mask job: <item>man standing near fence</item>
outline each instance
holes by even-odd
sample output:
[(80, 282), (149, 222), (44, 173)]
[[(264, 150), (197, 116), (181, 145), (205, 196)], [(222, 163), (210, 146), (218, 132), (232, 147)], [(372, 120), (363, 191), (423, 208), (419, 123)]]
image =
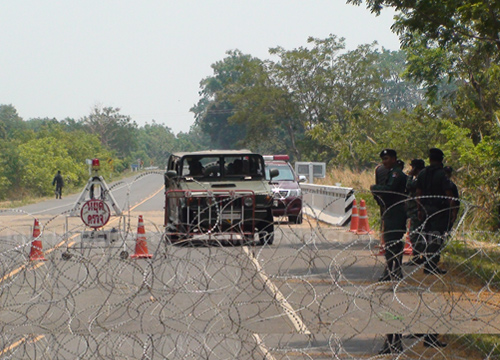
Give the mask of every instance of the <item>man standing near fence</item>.
[[(430, 165), (421, 171), (417, 178), (417, 184), (416, 195), (418, 206), (418, 218), (423, 221), (425, 240), (425, 246), (424, 255), (425, 259), (424, 274), (446, 274), (445, 270), (438, 268), (438, 264), (442, 247), (445, 239), (445, 234), (448, 230), (449, 224), (455, 222), (457, 211), (453, 198), (452, 185), (443, 168), (444, 153), (436, 147), (429, 150), (429, 159)], [(452, 210), (450, 215), (450, 207)]]
[(384, 224), (383, 233), (385, 244), (385, 249), (386, 267), (382, 276), (378, 281), (402, 280), (402, 275), (401, 266), (404, 247), (404, 242), (403, 237), (406, 231), (406, 215), (404, 201), (406, 199), (405, 190), (407, 177), (403, 172), (397, 162), (397, 154), (395, 150), (391, 149), (384, 149), (380, 154), (384, 167), (389, 171), (384, 185), (372, 185), (370, 189), (374, 195), (379, 197), (384, 204), (385, 208), (382, 218)]

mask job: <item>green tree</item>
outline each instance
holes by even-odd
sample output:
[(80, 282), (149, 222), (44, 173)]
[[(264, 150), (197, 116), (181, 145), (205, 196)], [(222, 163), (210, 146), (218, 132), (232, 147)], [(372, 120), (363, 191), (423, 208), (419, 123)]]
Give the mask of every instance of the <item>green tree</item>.
[(421, 37), (414, 37), (413, 41), (407, 44), (408, 60), (407, 76), (421, 83), (426, 88), (428, 97), (431, 103), (443, 106), (444, 117), (455, 118), (458, 125), (471, 129), (470, 135), (477, 144), (483, 136), (491, 134), (494, 126), (494, 114), (500, 107), (500, 89), (499, 66), (493, 63), (490, 55), (475, 44), (467, 45), (449, 44), (446, 48), (430, 46), (426, 40)]
[[(446, 156), (447, 163), (458, 170), (459, 178), (459, 187), (463, 195), (464, 199), (471, 201), (473, 204), (484, 207), (491, 214), (495, 214), (499, 217), (498, 211), (498, 207), (500, 203), (500, 197), (498, 190), (500, 175), (500, 129), (494, 130), (494, 134), (490, 136), (485, 136), (477, 145), (472, 139), (470, 130), (456, 125), (454, 121), (446, 120), (442, 123), (441, 134), (447, 139), (442, 146)], [(498, 219), (491, 224), (491, 216), (486, 221), (494, 228), (498, 228)]]
[(66, 148), (61, 146), (57, 139), (52, 137), (47, 137), (39, 139), (35, 139), (19, 146), (19, 151), (20, 163), (22, 167), (22, 174), (19, 180), (21, 186), (32, 191), (37, 195), (42, 196), (51, 194), (53, 192), (52, 181), (57, 170), (61, 170), (66, 179), (75, 180), (83, 175), (85, 171), (84, 164), (78, 164), (69, 156)]
[(205, 150), (210, 148), (210, 140), (209, 135), (202, 131), (199, 125), (195, 123), (191, 127), (188, 133), (181, 132), (177, 134), (177, 138), (175, 147), (175, 151), (185, 152)]
[(325, 39), (308, 38), (308, 42), (313, 48), (301, 47), (291, 50), (286, 50), (280, 47), (270, 49), (270, 54), (278, 56), (279, 60), (273, 67), (273, 76), (278, 87), (286, 90), (291, 95), (291, 100), (299, 106), (302, 122), (305, 129), (310, 129), (326, 120), (330, 117), (336, 96), (336, 83), (339, 74), (335, 70), (334, 65), (339, 52), (345, 48), (345, 38), (338, 39), (335, 35), (331, 35)]
[(324, 40), (309, 38), (312, 48), (301, 48), (288, 51), (281, 48), (271, 49), (271, 53), (279, 56), (280, 60), (273, 69), (278, 83), (288, 90), (293, 103), (297, 105), (299, 117), (308, 137), (315, 142), (303, 141), (309, 151), (307, 158), (318, 157), (319, 161), (334, 158), (337, 163), (344, 161), (355, 166), (365, 166), (371, 157), (369, 152), (377, 135), (384, 129), (385, 117), (392, 112), (398, 112), (405, 109), (410, 111), (423, 101), (423, 95), (416, 83), (403, 77), (406, 57), (403, 52), (378, 51), (377, 43), (362, 45), (351, 51), (344, 51), (344, 39), (338, 39), (333, 35)]
[(298, 145), (298, 140), (304, 137), (304, 128), (301, 123), (299, 109), (286, 89), (277, 85), (270, 69), (274, 65), (269, 62), (263, 62), (256, 59), (251, 59), (242, 61), (242, 75), (239, 82), (240, 86), (239, 91), (234, 91), (229, 99), (235, 106), (235, 113), (227, 120), (232, 124), (245, 124), (247, 131), (247, 136), (240, 142), (246, 147), (250, 147), (255, 151), (263, 153), (290, 153), (293, 159), (301, 160), (301, 150)]
[(406, 76), (407, 60), (407, 55), (405, 51), (392, 51), (382, 48), (381, 52), (375, 59), (375, 64), (381, 77), (382, 86), (378, 89), (382, 111), (387, 112), (405, 110), (409, 111), (413, 110), (416, 106), (425, 104), (425, 93), (415, 80), (414, 81)]
[(227, 52), (227, 57), (211, 66), (213, 70), (214, 74), (204, 79), (200, 83), (200, 94), (201, 98), (196, 105), (190, 109), (195, 115), (196, 122), (204, 132), (206, 132), (211, 138), (212, 147), (227, 148), (234, 148), (240, 146), (240, 141), (244, 139), (246, 135), (246, 129), (245, 124), (230, 123), (228, 120), (236, 109), (229, 99), (230, 95), (239, 89), (241, 85), (236, 85), (242, 75), (242, 62), (250, 60), (252, 56), (242, 54), (239, 50)]
[(347, 0), (347, 3), (358, 5), (365, 3), (368, 9), (378, 15), (384, 7), (394, 7), (399, 13), (393, 28), (401, 37), (403, 44), (415, 34), (420, 34), (430, 41), (435, 42), (440, 46), (444, 47), (451, 43), (465, 45), (472, 42), (482, 42), (490, 54), (498, 54), (500, 50), (500, 3), (495, 0), (438, 0), (416, 1), (388, 0)]
[(106, 107), (102, 108), (98, 106), (94, 106), (90, 115), (84, 117), (81, 121), (87, 127), (91, 133), (98, 135), (103, 145), (108, 148), (116, 152), (120, 157), (124, 158), (128, 156), (135, 150), (137, 145), (136, 138), (137, 124), (131, 120), (130, 116), (122, 115), (119, 108)]
[(23, 120), (18, 114), (14, 106), (10, 105), (0, 105), (0, 138), (6, 139), (10, 138), (23, 131), (25, 127)]
[(153, 120), (151, 124), (147, 124), (143, 127), (139, 128), (137, 132), (138, 149), (143, 155), (135, 154), (135, 158), (139, 157), (144, 158), (144, 154), (147, 157), (146, 166), (152, 165), (164, 167), (170, 154), (175, 151), (176, 142), (177, 140), (170, 128), (162, 124), (158, 124)]
[[(471, 130), (470, 135), (476, 144), (485, 136), (492, 134), (495, 113), (500, 107), (499, 69), (500, 51), (500, 2), (493, 0), (434, 0), (415, 2), (395, 0), (365, 0), (366, 6), (378, 15), (384, 6), (392, 6), (399, 12), (392, 29), (399, 34), (402, 46), (408, 53), (408, 65), (407, 75), (426, 87), (428, 97), (433, 103), (437, 99), (446, 101), (456, 113), (446, 115), (457, 117), (460, 126), (464, 126)], [(348, 0), (348, 3), (363, 4), (363, 0)], [(452, 84), (451, 89), (441, 85), (445, 83)], [(447, 90), (444, 94), (438, 91)]]

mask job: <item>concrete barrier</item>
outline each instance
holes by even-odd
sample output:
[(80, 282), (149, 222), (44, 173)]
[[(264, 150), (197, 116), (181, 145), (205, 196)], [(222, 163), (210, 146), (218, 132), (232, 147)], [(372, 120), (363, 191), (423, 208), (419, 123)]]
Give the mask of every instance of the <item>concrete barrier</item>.
[(303, 208), (304, 214), (317, 218), (322, 221), (332, 225), (343, 226), (350, 222), (352, 211), (352, 204), (355, 197), (353, 188), (323, 185), (305, 184), (299, 184), (302, 190), (304, 203)]

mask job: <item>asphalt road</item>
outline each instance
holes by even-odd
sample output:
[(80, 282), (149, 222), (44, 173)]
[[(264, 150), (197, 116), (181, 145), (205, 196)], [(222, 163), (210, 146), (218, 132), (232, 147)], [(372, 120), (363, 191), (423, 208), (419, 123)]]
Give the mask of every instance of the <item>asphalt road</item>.
[[(416, 358), (431, 358), (437, 353), (422, 346), (422, 339), (411, 337), (415, 333), (461, 334), (468, 333), (499, 333), (498, 295), (482, 293), (481, 297), (450, 274), (440, 278), (425, 275), (416, 267), (405, 268), (405, 279), (398, 283), (377, 283), (383, 267), (383, 257), (376, 256), (378, 242), (371, 236), (354, 235), (343, 228), (333, 228), (307, 217), (302, 225), (293, 225), (276, 218), (275, 243), (269, 246), (233, 244), (224, 241), (199, 244), (167, 245), (162, 236), (164, 195), (162, 174), (149, 173), (109, 185), (123, 215), (112, 217), (108, 227), (116, 227), (120, 235), (117, 241), (110, 243), (83, 241), (80, 236), (86, 229), (78, 216), (68, 216), (80, 194), (76, 194), (1, 213), (0, 265), (2, 270), (0, 320), (2, 331), (0, 355), (12, 358), (108, 358), (285, 359), (320, 359), (337, 357), (369, 358), (375, 356), (382, 345), (385, 333), (401, 333), (405, 335), (405, 353)], [(136, 250), (138, 215), (144, 217), (149, 259), (120, 258), (120, 253), (125, 250), (132, 255)], [(34, 217), (41, 221), (43, 251), (46, 261), (29, 261)], [(451, 344), (443, 353), (454, 354), (458, 345)], [(62, 259), (65, 253), (71, 254), (70, 259)]]

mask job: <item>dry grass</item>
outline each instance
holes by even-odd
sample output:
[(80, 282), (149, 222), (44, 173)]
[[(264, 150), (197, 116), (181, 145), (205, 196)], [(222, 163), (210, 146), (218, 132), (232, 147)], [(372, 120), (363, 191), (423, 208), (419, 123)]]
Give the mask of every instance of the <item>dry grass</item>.
[(351, 187), (359, 191), (369, 191), (370, 186), (375, 183), (374, 169), (367, 171), (366, 170), (359, 172), (348, 169), (336, 168), (332, 168), (327, 170), (326, 178), (322, 179), (317, 179), (315, 182), (322, 185), (335, 185), (340, 183), (342, 187)]

